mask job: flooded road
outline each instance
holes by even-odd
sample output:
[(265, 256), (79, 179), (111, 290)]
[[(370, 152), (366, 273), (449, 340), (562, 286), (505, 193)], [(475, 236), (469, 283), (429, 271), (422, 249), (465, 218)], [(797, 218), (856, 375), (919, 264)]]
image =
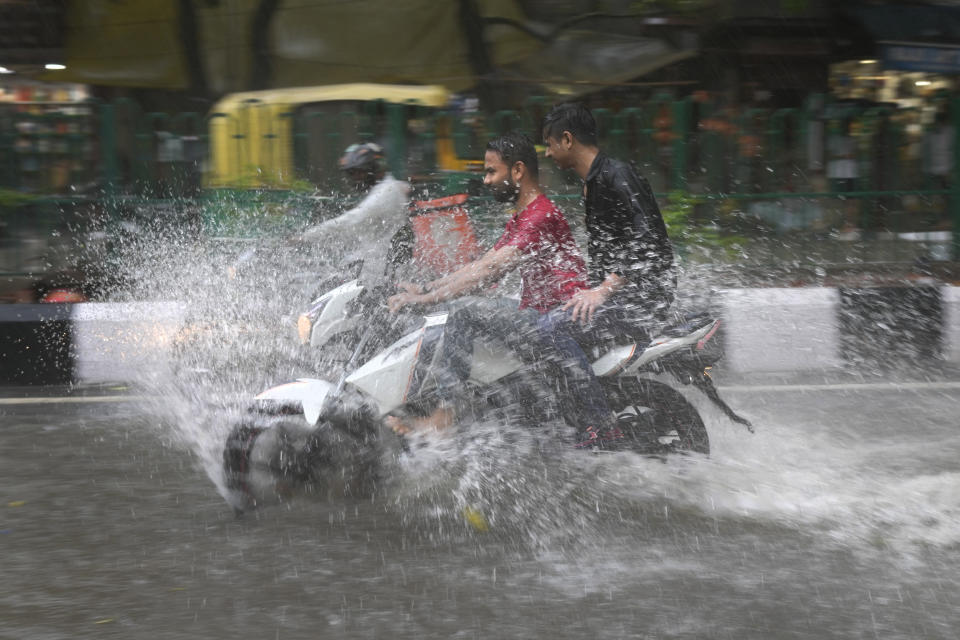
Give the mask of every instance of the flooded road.
[(151, 403), (120, 397), (98, 402), (0, 402), (0, 466), (4, 477), (1, 506), (0, 637), (23, 639), (126, 638), (676, 638), (955, 638), (960, 612), (960, 385), (947, 379), (911, 384), (727, 386), (723, 395), (758, 426), (753, 437), (692, 395), (704, 417), (713, 443), (712, 457), (665, 463), (624, 454), (602, 456), (579, 453), (540, 465), (500, 460), (466, 472), (489, 514), (489, 530), (470, 526), (450, 494), (464, 487), (411, 480), (359, 500), (298, 500), (237, 518), (217, 491), (206, 455), (181, 426), (151, 414)]

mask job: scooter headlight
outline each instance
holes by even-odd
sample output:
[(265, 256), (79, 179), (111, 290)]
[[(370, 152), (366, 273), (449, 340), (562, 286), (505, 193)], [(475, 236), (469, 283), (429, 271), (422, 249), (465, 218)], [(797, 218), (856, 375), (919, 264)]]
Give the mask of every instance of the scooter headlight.
[(309, 344), (314, 323), (316, 322), (327, 303), (325, 299), (319, 301), (308, 311), (299, 315), (297, 322), (297, 328), (298, 334), (301, 344)]
[(305, 345), (309, 343), (311, 337), (311, 333), (313, 322), (309, 314), (307, 313), (303, 313), (298, 317), (297, 324), (298, 337), (301, 343)]

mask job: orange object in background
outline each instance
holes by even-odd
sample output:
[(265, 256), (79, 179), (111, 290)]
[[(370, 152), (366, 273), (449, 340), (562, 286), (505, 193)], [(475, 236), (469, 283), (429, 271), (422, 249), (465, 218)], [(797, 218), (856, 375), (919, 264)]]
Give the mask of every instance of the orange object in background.
[(86, 297), (81, 293), (71, 289), (59, 288), (55, 288), (44, 295), (39, 301), (41, 303), (79, 303), (88, 301)]
[(762, 141), (759, 136), (751, 134), (744, 134), (739, 136), (737, 140), (738, 144), (741, 157), (758, 157), (762, 155)]
[(453, 196), (423, 201), (416, 201), (411, 205), (413, 216), (410, 221), (415, 237), (413, 256), (415, 262), (441, 276), (449, 273), (479, 257), (482, 251), (477, 240), (465, 206), (468, 194), (458, 194)]
[(662, 106), (659, 110), (657, 115), (654, 119), (654, 123), (655, 130), (652, 135), (653, 139), (660, 144), (666, 144), (671, 142), (678, 136), (672, 131), (673, 121), (672, 116), (667, 106)]

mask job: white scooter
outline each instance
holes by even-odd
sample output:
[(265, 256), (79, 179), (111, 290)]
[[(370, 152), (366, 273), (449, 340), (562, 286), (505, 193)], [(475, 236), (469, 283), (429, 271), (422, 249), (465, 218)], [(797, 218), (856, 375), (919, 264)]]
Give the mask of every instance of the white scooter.
[[(306, 377), (260, 392), (244, 419), (229, 432), (224, 452), (224, 470), (229, 502), (240, 511), (273, 501), (307, 485), (331, 495), (360, 494), (375, 487), (383, 458), (405, 448), (402, 439), (383, 425), (386, 415), (424, 415), (436, 405), (431, 392), (432, 376), (452, 309), (417, 317), (413, 328), (383, 348), (382, 336), (402, 331), (402, 322), (384, 311), (383, 296), (373, 293), (358, 280), (350, 281), (317, 298), (297, 322), (300, 341), (315, 350), (331, 350), (346, 343), (352, 347), (337, 382)], [(641, 375), (670, 373), (683, 384), (693, 384), (735, 421), (750, 427), (750, 422), (734, 413), (719, 397), (707, 370), (723, 355), (717, 333), (720, 321), (701, 314), (667, 326), (646, 345), (627, 338), (587, 349), (598, 354), (592, 366), (604, 390), (609, 407), (619, 416), (614, 435), (621, 441), (572, 444), (593, 450), (628, 450), (657, 455), (677, 452), (709, 454), (709, 439), (701, 417), (684, 396), (666, 384)], [(507, 424), (540, 423), (550, 410), (519, 356), (503, 345), (479, 339), (474, 343), (469, 378), (463, 391), (464, 405), (477, 413), (496, 412)]]

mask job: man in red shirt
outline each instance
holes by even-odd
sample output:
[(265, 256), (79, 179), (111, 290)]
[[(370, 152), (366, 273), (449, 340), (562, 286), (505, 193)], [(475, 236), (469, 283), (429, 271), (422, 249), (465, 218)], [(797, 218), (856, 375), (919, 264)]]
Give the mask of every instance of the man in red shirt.
[[(389, 298), (388, 305), (393, 313), (410, 304), (432, 304), (464, 296), (496, 281), (515, 269), (519, 269), (522, 287), (519, 308), (503, 300), (493, 300), (488, 304), (460, 309), (448, 320), (445, 348), (452, 375), (447, 386), (456, 388), (469, 372), (469, 358), (473, 339), (477, 332), (491, 334), (510, 342), (531, 344), (537, 340), (536, 316), (558, 307), (578, 291), (587, 287), (585, 264), (562, 212), (543, 194), (538, 181), (538, 160), (533, 142), (521, 133), (511, 132), (488, 142), (484, 160), (484, 184), (490, 188), (497, 201), (515, 203), (516, 211), (507, 223), (503, 234), (491, 249), (479, 259), (446, 276), (423, 285), (401, 283), (403, 291)], [(451, 408), (442, 404), (436, 413), (426, 418), (410, 420), (408, 424), (392, 423), (394, 429), (401, 432), (427, 427), (442, 428), (452, 423), (454, 416)]]
[(519, 268), (522, 282), (520, 309), (531, 308), (543, 313), (566, 301), (577, 291), (587, 287), (585, 264), (562, 212), (542, 193), (538, 180), (538, 162), (535, 147), (528, 137), (518, 132), (512, 132), (488, 142), (484, 163), (484, 184), (489, 187), (498, 202), (514, 202), (517, 210), (507, 223), (504, 232), (494, 246), (479, 259), (464, 266), (453, 273), (422, 286), (409, 283), (401, 283), (402, 292), (389, 298), (388, 304), (393, 312), (409, 304), (432, 304), (466, 295), (498, 280), (509, 272)]
[(494, 245), (493, 250), (511, 254), (513, 249), (517, 249), (522, 287), (519, 309), (532, 308), (539, 312), (544, 313), (565, 302), (576, 292), (587, 287), (584, 261), (577, 248), (566, 220), (554, 203), (541, 193), (524, 208), (516, 212), (506, 224), (504, 233)]

